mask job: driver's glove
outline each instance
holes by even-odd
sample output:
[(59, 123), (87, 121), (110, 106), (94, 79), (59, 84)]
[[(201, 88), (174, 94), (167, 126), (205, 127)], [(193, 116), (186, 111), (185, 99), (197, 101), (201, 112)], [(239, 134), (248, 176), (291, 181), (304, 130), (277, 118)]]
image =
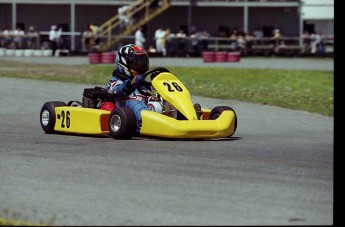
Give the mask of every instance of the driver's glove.
[(141, 86), (145, 80), (145, 78), (141, 75), (137, 75), (132, 79), (131, 83), (132, 87), (137, 88)]

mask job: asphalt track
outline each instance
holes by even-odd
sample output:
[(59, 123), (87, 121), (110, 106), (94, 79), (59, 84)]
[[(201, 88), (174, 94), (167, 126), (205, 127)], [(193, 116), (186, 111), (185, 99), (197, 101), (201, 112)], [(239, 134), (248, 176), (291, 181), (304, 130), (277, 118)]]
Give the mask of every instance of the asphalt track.
[(34, 222), (48, 223), (51, 219), (55, 225), (333, 225), (333, 136), (334, 118), (300, 111), (294, 111), (276, 107), (233, 101), (197, 97), (193, 96), (191, 100), (209, 108), (220, 105), (228, 105), (234, 108), (238, 116), (238, 128), (232, 139), (184, 141), (134, 138), (130, 141), (116, 141), (108, 137), (57, 135), (45, 135), (39, 124), (39, 113), (43, 102), (57, 100), (63, 101), (81, 100), (83, 88), (91, 85), (6, 78), (0, 77), (0, 212), (0, 216), (14, 217)]

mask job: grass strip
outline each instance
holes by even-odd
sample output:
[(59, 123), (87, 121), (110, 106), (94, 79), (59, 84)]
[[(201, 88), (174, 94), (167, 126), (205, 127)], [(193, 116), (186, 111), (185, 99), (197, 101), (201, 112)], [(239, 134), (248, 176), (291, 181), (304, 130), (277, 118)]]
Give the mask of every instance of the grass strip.
[(20, 220), (14, 220), (0, 217), (0, 226), (41, 226), (41, 224), (34, 224), (26, 221)]
[[(206, 67), (166, 67), (186, 85), (192, 95), (233, 100), (277, 106), (290, 109), (299, 110), (330, 116), (334, 116), (334, 71), (292, 70), (262, 69), (249, 69)], [(110, 77), (114, 67), (113, 65), (57, 65), (0, 61), (0, 77), (9, 77), (59, 81), (68, 82), (92, 84), (96, 85), (105, 84)]]

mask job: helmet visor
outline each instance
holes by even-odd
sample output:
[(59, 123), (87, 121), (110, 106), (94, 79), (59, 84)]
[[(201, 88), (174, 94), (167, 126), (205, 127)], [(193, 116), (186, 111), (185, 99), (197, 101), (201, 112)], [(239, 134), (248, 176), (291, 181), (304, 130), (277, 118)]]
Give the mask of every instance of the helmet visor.
[(129, 68), (136, 71), (140, 74), (141, 74), (145, 73), (148, 69), (149, 65), (149, 61), (147, 55), (143, 55), (141, 56), (129, 56), (128, 59), (128, 64)]

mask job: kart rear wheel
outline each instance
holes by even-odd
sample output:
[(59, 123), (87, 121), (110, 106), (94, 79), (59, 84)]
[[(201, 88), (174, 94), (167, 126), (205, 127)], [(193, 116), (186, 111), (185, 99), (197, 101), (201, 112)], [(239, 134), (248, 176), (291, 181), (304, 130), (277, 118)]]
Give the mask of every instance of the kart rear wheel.
[(235, 116), (235, 121), (234, 132), (230, 135), (227, 137), (231, 137), (233, 135), (237, 128), (237, 117), (236, 113), (233, 108), (232, 108), (228, 106), (216, 106), (218, 107), (214, 107), (211, 111), (209, 115), (209, 118), (207, 119), (213, 120), (217, 119), (221, 114), (223, 111), (228, 110), (233, 111)]
[(50, 102), (46, 102), (42, 107), (40, 113), (40, 123), (42, 128), (46, 133), (51, 134), (55, 132), (54, 129), (56, 120), (56, 116), (55, 107), (66, 106), (66, 104), (65, 102), (57, 101), (52, 101)]
[(131, 137), (135, 134), (136, 126), (136, 118), (134, 113), (130, 108), (126, 107), (120, 107), (122, 108), (117, 108), (112, 111), (109, 116), (108, 126), (111, 136), (115, 139), (131, 139)]

